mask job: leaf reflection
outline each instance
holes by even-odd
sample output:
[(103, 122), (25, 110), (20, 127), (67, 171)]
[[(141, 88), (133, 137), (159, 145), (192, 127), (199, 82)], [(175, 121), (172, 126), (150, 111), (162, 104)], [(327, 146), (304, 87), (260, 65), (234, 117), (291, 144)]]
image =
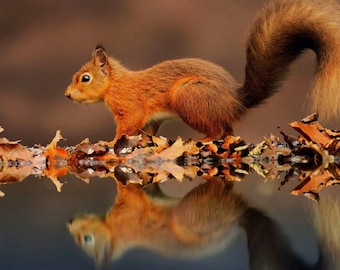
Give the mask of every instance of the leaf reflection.
[[(252, 206), (239, 194), (233, 190), (234, 182), (242, 181), (248, 174), (255, 172), (262, 176), (266, 181), (284, 178), (280, 185), (297, 180), (297, 185), (291, 193), (295, 195), (304, 195), (318, 201), (318, 194), (324, 187), (339, 183), (339, 147), (340, 132), (324, 128), (316, 121), (316, 117), (289, 124), (300, 133), (299, 137), (289, 136), (282, 132), (283, 142), (273, 134), (256, 145), (246, 143), (239, 137), (230, 136), (222, 140), (207, 142), (184, 141), (179, 137), (175, 142), (162, 137), (143, 135), (120, 138), (113, 148), (104, 143), (92, 144), (87, 139), (75, 146), (59, 147), (58, 143), (62, 138), (59, 131), (48, 146), (25, 147), (18, 142), (0, 138), (0, 183), (21, 183), (28, 175), (45, 176), (51, 179), (60, 193), (63, 183), (58, 179), (67, 174), (73, 174), (87, 183), (91, 177), (112, 177), (117, 185), (117, 196), (113, 205), (104, 217), (94, 213), (73, 218), (67, 224), (69, 230), (78, 245), (91, 256), (100, 265), (105, 265), (118, 258), (131, 249), (142, 247), (164, 256), (189, 258), (205, 256), (218, 251), (226, 246), (236, 228), (241, 228), (246, 232), (248, 245), (249, 263), (251, 269), (309, 269), (306, 263), (292, 250), (289, 242), (274, 219), (259, 209)], [(320, 258), (315, 267), (323, 270), (327, 263), (333, 266), (337, 263), (335, 254), (340, 254), (340, 248), (336, 240), (340, 238), (340, 207), (338, 202), (322, 200), (315, 210), (313, 215), (320, 245)], [(182, 198), (170, 198), (162, 193), (158, 183), (172, 179), (179, 181), (200, 176), (207, 181), (189, 192)]]
[(255, 172), (263, 177), (266, 181), (284, 178), (281, 185), (298, 180), (298, 184), (290, 193), (296, 195), (304, 195), (315, 200), (319, 199), (318, 193), (325, 187), (340, 183), (339, 155), (340, 143), (340, 132), (324, 128), (316, 121), (317, 117), (313, 115), (299, 122), (294, 122), (289, 125), (300, 133), (298, 137), (286, 135), (282, 130), (283, 141), (278, 137), (271, 135), (256, 145), (252, 144), (247, 144), (239, 137), (229, 136), (224, 139), (204, 143), (191, 140), (183, 141), (180, 137), (175, 141), (171, 141), (166, 138), (146, 135), (132, 136), (122, 136), (112, 148), (104, 142), (92, 144), (86, 139), (76, 146), (60, 147), (56, 144), (62, 139), (59, 130), (50, 144), (45, 147), (41, 146), (25, 147), (17, 141), (10, 141), (5, 138), (0, 138), (0, 183), (7, 183), (21, 182), (29, 175), (46, 176), (52, 180), (60, 193), (63, 184), (58, 178), (69, 173), (75, 175), (86, 182), (93, 176), (106, 177), (117, 176), (123, 172), (125, 183), (138, 183), (143, 185), (165, 181), (170, 178), (174, 178), (178, 181), (185, 179), (192, 179), (197, 176), (218, 176), (224, 178), (228, 181), (241, 181), (249, 174)]

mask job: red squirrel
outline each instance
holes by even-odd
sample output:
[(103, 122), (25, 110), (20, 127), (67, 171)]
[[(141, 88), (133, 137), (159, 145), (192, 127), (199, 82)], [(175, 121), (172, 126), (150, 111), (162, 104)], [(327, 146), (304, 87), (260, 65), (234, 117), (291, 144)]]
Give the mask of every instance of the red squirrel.
[(205, 140), (220, 138), (233, 133), (233, 125), (249, 109), (259, 104), (276, 92), (280, 82), (284, 79), (290, 65), (305, 49), (313, 49), (317, 58), (317, 66), (314, 83), (311, 93), (312, 103), (312, 110), (317, 111), (322, 119), (327, 119), (338, 114), (340, 110), (340, 12), (339, 4), (331, 0), (276, 0), (268, 3), (255, 19), (246, 42), (246, 61), (244, 82), (240, 84), (222, 67), (204, 60), (191, 58), (165, 61), (143, 70), (133, 71), (126, 68), (115, 59), (108, 56), (102, 45), (98, 45), (94, 50), (92, 60), (84, 65), (74, 76), (65, 93), (68, 98), (84, 103), (104, 102), (114, 115), (117, 127), (114, 142), (124, 134), (133, 135), (142, 130), (155, 134), (163, 121), (169, 118), (178, 116), (192, 128), (206, 135)]
[[(222, 254), (234, 235), (240, 233), (239, 229), (243, 229), (247, 247), (249, 269), (254, 270), (297, 270), (327, 270), (340, 269), (340, 232), (339, 228), (340, 216), (340, 205), (338, 201), (324, 196), (319, 204), (314, 206), (310, 219), (314, 224), (317, 247), (315, 251), (318, 257), (317, 261), (310, 264), (300, 257), (305, 250), (297, 250), (293, 248), (287, 236), (277, 222), (261, 210), (250, 205), (243, 196), (235, 191), (232, 182), (225, 181), (218, 177), (208, 177), (206, 182), (195, 187), (182, 198), (169, 197), (163, 192), (158, 184), (149, 184), (145, 186), (137, 184), (123, 184), (116, 179), (117, 195), (112, 206), (106, 215), (102, 216), (95, 213), (80, 215), (70, 220), (67, 224), (68, 229), (77, 244), (96, 261), (98, 269), (113, 269), (108, 265), (112, 261), (116, 261), (133, 249), (148, 250), (164, 257), (179, 259), (199, 259), (218, 254)], [(245, 258), (246, 254), (234, 259)]]

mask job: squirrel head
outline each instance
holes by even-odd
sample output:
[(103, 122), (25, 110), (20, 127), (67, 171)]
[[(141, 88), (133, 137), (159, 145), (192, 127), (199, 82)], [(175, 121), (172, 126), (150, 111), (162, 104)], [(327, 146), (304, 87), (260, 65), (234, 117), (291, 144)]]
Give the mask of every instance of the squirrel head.
[(92, 60), (87, 63), (81, 67), (79, 71), (74, 74), (71, 84), (68, 87), (64, 95), (73, 100), (83, 103), (91, 103), (98, 102), (102, 101), (106, 91), (109, 86), (112, 72), (112, 68), (108, 57), (103, 46), (97, 45), (92, 55)]
[(105, 223), (105, 218), (91, 214), (86, 214), (88, 215), (83, 215), (70, 220), (67, 224), (67, 227), (70, 233), (74, 238), (75, 242), (90, 256), (93, 258), (98, 266), (104, 266), (108, 264), (111, 260), (114, 254), (114, 247), (112, 243), (113, 240), (111, 231), (109, 226)]

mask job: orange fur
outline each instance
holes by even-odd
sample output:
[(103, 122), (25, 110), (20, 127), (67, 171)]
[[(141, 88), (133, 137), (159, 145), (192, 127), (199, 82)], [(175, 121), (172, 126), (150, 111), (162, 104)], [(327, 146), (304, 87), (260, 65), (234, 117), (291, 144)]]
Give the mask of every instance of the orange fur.
[[(213, 179), (193, 189), (183, 199), (167, 197), (161, 190), (158, 185), (151, 185), (144, 189), (140, 185), (130, 184), (125, 186), (117, 181), (117, 196), (113, 206), (104, 217), (91, 214), (77, 217), (68, 223), (68, 229), (80, 246), (95, 259), (98, 264), (107, 264), (110, 260), (117, 259), (129, 250), (138, 247), (145, 248), (169, 257), (191, 258), (200, 257), (217, 251), (227, 244), (235, 224), (247, 208), (247, 204), (236, 192), (232, 191), (232, 185), (224, 182), (219, 179)], [(94, 238), (87, 241), (89, 237)]]
[(306, 263), (293, 249), (288, 238), (282, 231), (278, 223), (260, 210), (249, 205), (244, 198), (233, 190), (232, 184), (217, 177), (209, 177), (206, 182), (194, 188), (182, 198), (174, 198), (166, 196), (157, 184), (151, 184), (145, 187), (134, 184), (123, 185), (117, 181), (117, 196), (113, 205), (104, 217), (94, 214), (82, 215), (70, 220), (67, 224), (69, 230), (78, 245), (94, 259), (98, 265), (106, 266), (111, 260), (116, 260), (129, 251), (137, 248), (149, 250), (160, 255), (172, 258), (192, 259), (199, 258), (216, 253), (225, 248), (239, 228), (244, 230), (247, 240), (249, 264), (250, 269), (299, 269), (303, 270), (320, 269), (339, 269), (339, 261), (338, 257), (340, 250), (339, 240), (340, 231), (339, 227), (340, 211), (340, 204), (331, 200), (325, 201), (321, 208), (316, 208), (312, 216), (317, 228), (317, 240), (320, 244), (319, 260), (313, 266)]
[(317, 110), (324, 119), (338, 114), (340, 107), (340, 12), (338, 3), (331, 0), (277, 0), (270, 2), (258, 16), (251, 29), (247, 42), (247, 60), (244, 83), (240, 84), (224, 69), (210, 62), (198, 59), (185, 59), (166, 61), (140, 71), (132, 71), (125, 68), (116, 60), (108, 56), (102, 46), (97, 46), (93, 54), (93, 59), (82, 67), (74, 76), (72, 82), (64, 94), (73, 100), (85, 103), (104, 101), (113, 114), (117, 125), (116, 140), (124, 134), (132, 135), (144, 128), (155, 134), (159, 126), (163, 121), (176, 115), (182, 118), (189, 126), (206, 135), (208, 139), (217, 138), (233, 133), (232, 126), (243, 114), (246, 110), (259, 104), (274, 93), (285, 76), (291, 63), (306, 49), (314, 50), (317, 57), (317, 68), (313, 90), (311, 92), (313, 110)]

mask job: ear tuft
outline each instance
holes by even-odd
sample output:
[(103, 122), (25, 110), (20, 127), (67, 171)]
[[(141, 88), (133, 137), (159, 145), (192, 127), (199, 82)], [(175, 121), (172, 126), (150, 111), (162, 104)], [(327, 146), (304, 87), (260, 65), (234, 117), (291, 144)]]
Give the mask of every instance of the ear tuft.
[(93, 62), (95, 66), (103, 67), (108, 61), (106, 53), (104, 47), (103, 48), (102, 44), (98, 44), (95, 49), (93, 53)]
[(95, 50), (99, 49), (103, 49), (101, 50), (105, 51), (105, 49), (102, 43), (100, 43), (96, 45)]

